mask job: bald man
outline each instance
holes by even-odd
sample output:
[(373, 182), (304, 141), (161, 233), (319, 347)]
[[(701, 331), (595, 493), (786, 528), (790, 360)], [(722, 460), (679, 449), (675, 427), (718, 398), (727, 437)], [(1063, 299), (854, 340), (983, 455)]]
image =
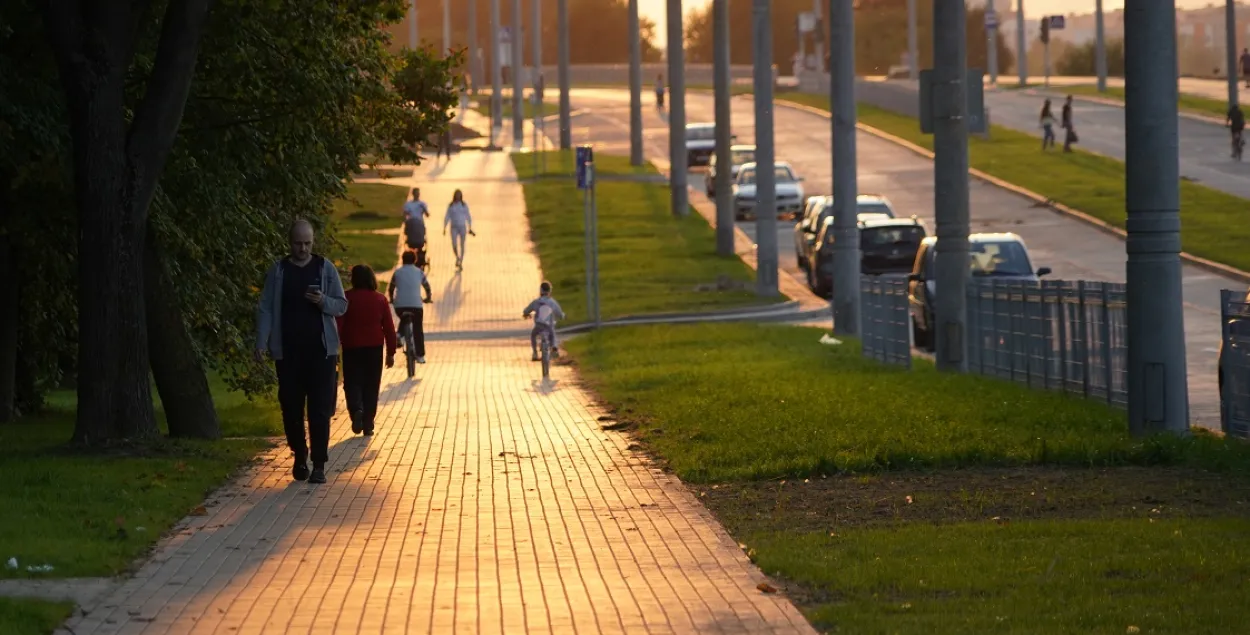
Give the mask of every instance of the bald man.
[[(339, 340), (335, 318), (346, 313), (347, 302), (339, 274), (331, 261), (313, 252), (314, 230), (310, 222), (300, 219), (289, 230), (289, 255), (273, 264), (267, 273), (257, 313), (256, 360), (261, 363), (267, 353), (275, 362), (279, 385), (278, 395), (288, 444), (295, 456), (293, 478), (316, 483), (326, 483), (324, 468), (327, 461), (331, 419), (334, 409), (337, 389), (336, 374)], [(307, 411), (308, 444), (305, 441), (305, 407)], [(307, 467), (311, 448), (312, 470)]]

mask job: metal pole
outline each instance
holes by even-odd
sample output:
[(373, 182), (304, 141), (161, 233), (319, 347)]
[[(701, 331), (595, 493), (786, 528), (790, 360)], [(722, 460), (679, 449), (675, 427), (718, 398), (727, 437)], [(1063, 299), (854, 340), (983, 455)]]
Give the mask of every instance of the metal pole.
[(592, 267), (593, 275), (593, 318), (596, 326), (601, 326), (601, 298), (600, 277), (598, 257), (597, 190), (594, 166), (592, 163), (588, 168), (590, 203), (590, 226)]
[(1044, 43), (1044, 87), (1049, 88), (1050, 86), (1049, 82), (1051, 71), (1049, 41)]
[(689, 212), (687, 182), (687, 162), (685, 128), (686, 123), (685, 106), (683, 27), (682, 5), (681, 0), (667, 0), (667, 42), (666, 55), (668, 60), (670, 104), (669, 113), (670, 135), (670, 181), (672, 214), (684, 217)]
[(933, 81), (935, 176), (936, 256), (936, 286), (939, 291), (935, 301), (937, 367), (942, 370), (965, 371), (967, 364), (965, 352), (969, 246), (968, 146), (966, 64), (966, 13), (964, 0), (934, 0), (934, 74)]
[(521, 0), (513, 0), (513, 8), (512, 15), (513, 29), (511, 41), (512, 54), (511, 59), (512, 109), (513, 141), (516, 146), (520, 146), (524, 142), (523, 127), (524, 123), (523, 112), (524, 105), (523, 96), (523, 83), (521, 77), (522, 72), (525, 68), (523, 54), (523, 28), (522, 5)]
[(1236, 9), (1235, 0), (1226, 0), (1225, 6), (1226, 46), (1226, 58), (1228, 90), (1228, 101), (1230, 109), (1239, 104), (1239, 96), (1237, 70), (1238, 58), (1236, 51), (1237, 41)]
[[(532, 27), (533, 34), (531, 58), (533, 71), (531, 81), (533, 88), (534, 104), (533, 131), (533, 148), (535, 153), (541, 152), (543, 148), (539, 134), (540, 121), (542, 117), (543, 92), (542, 87), (543, 82), (541, 74), (542, 57), (541, 0), (532, 0)], [(539, 155), (535, 154), (535, 166), (537, 171), (538, 159)]]
[(477, 96), (482, 79), (482, 72), (477, 33), (477, 0), (468, 0), (468, 23), (467, 27), (468, 35), (469, 72), (471, 79), (470, 91), (472, 95)]
[(1024, 0), (1017, 0), (1016, 22), (1017, 34), (1017, 48), (1016, 63), (1018, 75), (1019, 86), (1023, 87), (1027, 85), (1028, 73), (1028, 64), (1027, 49), (1025, 31), (1024, 8)]
[(490, 136), (490, 147), (497, 147), (496, 131), (502, 128), (502, 85), (501, 52), (499, 44), (499, 35), (501, 23), (499, 0), (490, 0), (490, 24), (489, 43), (491, 54), (492, 77), (491, 114), (492, 122)]
[(1095, 47), (1095, 58), (1097, 81), (1097, 90), (1100, 92), (1106, 92), (1107, 66), (1105, 44), (1104, 21), (1103, 0), (1096, 0), (1095, 21), (1096, 38)]
[[(907, 26), (909, 69), (909, 78), (913, 81), (919, 80), (919, 71), (917, 23), (917, 15), (916, 0), (907, 0)], [(830, 71), (832, 79), (832, 67)], [(831, 41), (830, 45), (832, 48), (833, 44)]]
[(642, 126), (641, 79), (641, 52), (640, 29), (638, 0), (629, 0), (628, 8), (629, 12), (629, 60), (630, 108), (629, 118), (630, 124), (630, 157), (631, 165), (641, 166), (644, 160)]
[(410, 0), (408, 44), (409, 48), (414, 50), (418, 48), (419, 41), (417, 23), (418, 17), (417, 0)]
[(834, 234), (833, 253), (834, 272), (832, 304), (834, 335), (855, 335), (859, 333), (861, 255), (857, 217), (857, 163), (856, 130), (854, 10), (853, 0), (829, 0), (829, 40), (833, 65), (830, 84), (830, 102), (832, 106), (832, 153)]
[(558, 64), (558, 80), (560, 93), (559, 100), (559, 123), (560, 149), (565, 150), (571, 149), (570, 79), (569, 75), (570, 53), (568, 7), (568, 0), (558, 0), (558, 37), (559, 41)]
[(994, 0), (986, 0), (985, 9), (986, 18), (993, 23), (985, 25), (985, 33), (987, 40), (987, 63), (991, 86), (997, 86), (998, 67), (997, 50), (997, 44), (998, 24)]
[(776, 201), (773, 99), (771, 0), (754, 0), (753, 7), (754, 93), (755, 97), (756, 189), (757, 294), (770, 298), (779, 294), (777, 220)]
[(592, 238), (591, 203), (591, 176), (593, 168), (593, 163), (588, 161), (583, 163), (586, 176), (586, 186), (583, 191), (584, 231), (584, 247), (586, 279), (587, 318), (593, 321), (594, 317), (594, 278), (595, 278), (591, 252)]
[(730, 151), (731, 137), (730, 75), (729, 64), (728, 0), (712, 0), (713, 21), (714, 101), (716, 140), (716, 161), (718, 168), (713, 185), (716, 205), (716, 233), (717, 253), (723, 256), (731, 256), (734, 252), (734, 213), (731, 192), (731, 176), (732, 155)]
[(1178, 87), (1174, 77), (1178, 69), (1175, 2), (1169, 1), (1125, 4), (1125, 39), (1126, 203), (1128, 391), (1129, 429), (1134, 436), (1163, 431), (1184, 434), (1188, 431), (1188, 407), (1186, 351), (1182, 298), (1180, 252), (1178, 124), (1177, 111)]
[(451, 51), (451, 23), (450, 0), (442, 0), (443, 16), (442, 36), (443, 40), (443, 50), (444, 54), (449, 55)]

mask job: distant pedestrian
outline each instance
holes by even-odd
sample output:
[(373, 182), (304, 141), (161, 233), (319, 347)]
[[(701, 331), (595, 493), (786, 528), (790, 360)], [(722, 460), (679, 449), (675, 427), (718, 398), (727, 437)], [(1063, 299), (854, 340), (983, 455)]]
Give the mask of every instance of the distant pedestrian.
[(1054, 148), (1055, 142), (1054, 126), (1055, 122), (1050, 99), (1045, 99), (1039, 120), (1043, 131), (1043, 138), (1042, 149)]
[(472, 221), (468, 206), (464, 201), (462, 191), (458, 189), (453, 193), (453, 200), (449, 205), (445, 214), (444, 227), (445, 236), (450, 225), (453, 250), (456, 258), (456, 270), (462, 269), (466, 244), (466, 235), (476, 235), (472, 228)]
[(349, 309), (337, 319), (342, 345), (343, 386), (353, 432), (371, 436), (374, 430), (384, 360), (382, 351), (385, 345), (385, 367), (393, 367), (396, 348), (396, 332), (390, 305), (386, 297), (377, 291), (378, 285), (374, 271), (365, 264), (353, 266), (351, 273), (352, 289), (346, 293)]
[(1072, 109), (1073, 97), (1070, 95), (1066, 97), (1065, 103), (1062, 109), (1062, 126), (1065, 131), (1065, 137), (1064, 152), (1071, 152), (1071, 145), (1078, 142), (1079, 140), (1073, 124), (1073, 116)]
[(436, 152), (436, 162), (444, 153), (449, 161), (453, 143), (451, 132), (451, 122), (447, 122), (441, 130), (439, 134), (439, 139)]
[[(326, 483), (324, 468), (327, 461), (331, 419), (336, 401), (336, 379), (339, 336), (335, 318), (345, 314), (348, 304), (339, 275), (331, 261), (313, 252), (314, 231), (310, 222), (300, 219), (289, 230), (290, 254), (274, 263), (267, 272), (258, 308), (255, 359), (262, 362), (266, 353), (274, 360), (278, 378), (278, 395), (287, 441), (295, 456), (293, 475), (296, 480)], [(313, 466), (310, 474), (308, 465), (310, 447)], [(305, 438), (305, 409), (307, 413), (307, 444)]]
[(1246, 87), (1250, 89), (1250, 49), (1244, 48), (1240, 58), (1240, 63), (1242, 75), (1246, 83)]
[(657, 109), (663, 109), (664, 107), (665, 87), (663, 75), (661, 74), (657, 76), (655, 87)]

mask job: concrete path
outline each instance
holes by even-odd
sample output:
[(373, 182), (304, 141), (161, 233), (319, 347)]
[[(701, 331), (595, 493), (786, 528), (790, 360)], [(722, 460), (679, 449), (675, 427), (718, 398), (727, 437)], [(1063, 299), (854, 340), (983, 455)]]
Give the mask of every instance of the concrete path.
[[(972, 230), (976, 232), (1012, 231), (1022, 235), (1037, 266), (1052, 266), (1055, 279), (1123, 281), (1126, 258), (1123, 241), (1063, 215), (1037, 207), (1033, 201), (997, 187), (975, 180), (970, 182)], [(1244, 284), (1187, 264), (1183, 269), (1191, 414), (1194, 424), (1219, 429), (1217, 355), (1220, 336), (1218, 302), (1220, 288), (1244, 288)], [(932, 161), (892, 143), (863, 132), (857, 136), (860, 193), (882, 193), (891, 199), (900, 215), (917, 215), (934, 231)], [(774, 111), (778, 160), (790, 161), (804, 178), (808, 194), (823, 194), (832, 191), (831, 136), (828, 118), (779, 105)], [(575, 90), (574, 104), (587, 110), (574, 128), (574, 143), (589, 142), (590, 137), (607, 151), (628, 151), (628, 92), (620, 90)], [(659, 115), (651, 107), (643, 108), (647, 157), (666, 166), (667, 130)], [(749, 96), (732, 100), (733, 131), (744, 144), (754, 137), (753, 102)], [(782, 271), (800, 277), (793, 255), (792, 222), (779, 222), (778, 233)], [(711, 96), (693, 92), (686, 98), (690, 122), (714, 120)], [(701, 197), (701, 172), (691, 172), (692, 201)], [(738, 224), (748, 234), (754, 237), (755, 222)]]
[[(268, 453), (241, 478), (209, 498), (208, 515), (184, 520), (133, 578), (58, 632), (77, 635), (125, 633), (692, 633), (814, 633), (798, 611), (782, 595), (762, 593), (755, 587), (766, 580), (685, 486), (644, 457), (623, 433), (602, 431), (605, 414), (578, 385), (570, 367), (555, 366), (551, 383), (543, 384), (525, 341), (430, 342), (427, 363), (408, 381), (399, 367), (385, 373), (376, 437), (352, 436), (342, 410), (334, 422), (326, 486), (291, 482), (289, 453), (281, 448)], [(447, 161), (426, 163), (415, 175), (437, 223), (453, 189), (464, 188), (479, 236), (470, 239), (464, 273), (455, 275), (448, 241), (432, 231), (434, 303), (426, 322), (431, 331), (516, 327), (542, 276), (528, 237), (521, 194), (506, 153), (464, 152)]]

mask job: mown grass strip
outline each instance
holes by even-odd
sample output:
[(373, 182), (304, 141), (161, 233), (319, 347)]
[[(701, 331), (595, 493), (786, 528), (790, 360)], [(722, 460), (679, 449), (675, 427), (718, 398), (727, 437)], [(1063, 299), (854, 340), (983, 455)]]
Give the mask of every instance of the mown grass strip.
[(34, 599), (0, 597), (0, 633), (7, 635), (50, 635), (63, 622), (71, 616), (74, 607), (72, 603), (64, 602), (50, 602)]

